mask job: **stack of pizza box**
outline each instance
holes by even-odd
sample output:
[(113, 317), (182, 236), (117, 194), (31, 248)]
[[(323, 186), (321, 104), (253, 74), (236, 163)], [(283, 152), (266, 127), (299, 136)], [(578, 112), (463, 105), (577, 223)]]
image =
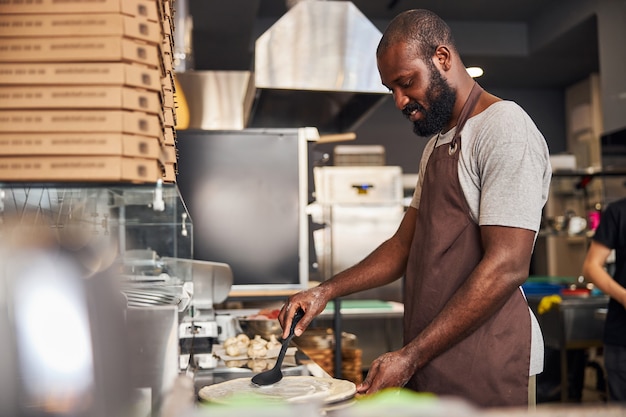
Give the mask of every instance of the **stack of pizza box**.
[(61, 182), (125, 182), (136, 183), (175, 182), (176, 164), (176, 149), (173, 58), (173, 0), (2, 0), (0, 4), (0, 181)]

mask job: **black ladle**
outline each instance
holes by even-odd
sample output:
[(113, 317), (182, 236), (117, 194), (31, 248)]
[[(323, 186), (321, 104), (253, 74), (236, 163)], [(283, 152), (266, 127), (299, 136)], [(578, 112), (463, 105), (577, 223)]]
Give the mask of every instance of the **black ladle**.
[(304, 311), (302, 309), (298, 309), (293, 318), (291, 324), (289, 334), (282, 342), (281, 349), (277, 358), (275, 366), (271, 369), (260, 373), (252, 377), (251, 382), (258, 386), (266, 386), (274, 384), (280, 381), (283, 376), (281, 368), (288, 346), (295, 334), (295, 328), (297, 324), (304, 315)]

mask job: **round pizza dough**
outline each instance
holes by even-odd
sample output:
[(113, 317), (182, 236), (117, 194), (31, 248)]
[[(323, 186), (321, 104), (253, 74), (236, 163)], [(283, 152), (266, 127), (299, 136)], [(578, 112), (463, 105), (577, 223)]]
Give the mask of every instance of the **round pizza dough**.
[(267, 386), (258, 386), (252, 383), (250, 378), (239, 378), (203, 387), (199, 391), (198, 396), (203, 400), (216, 403), (229, 404), (241, 397), (254, 398), (279, 402), (304, 402), (316, 400), (328, 404), (352, 398), (356, 392), (356, 385), (350, 381), (330, 378), (325, 378), (310, 376), (287, 376), (275, 384)]

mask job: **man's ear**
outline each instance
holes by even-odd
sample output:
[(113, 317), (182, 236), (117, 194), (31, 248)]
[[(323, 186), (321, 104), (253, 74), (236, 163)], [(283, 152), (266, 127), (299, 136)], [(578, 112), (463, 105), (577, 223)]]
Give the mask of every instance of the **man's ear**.
[(450, 49), (446, 45), (441, 45), (437, 47), (433, 59), (434, 57), (435, 64), (439, 66), (442, 70), (447, 71), (451, 68), (451, 64), (452, 58)]

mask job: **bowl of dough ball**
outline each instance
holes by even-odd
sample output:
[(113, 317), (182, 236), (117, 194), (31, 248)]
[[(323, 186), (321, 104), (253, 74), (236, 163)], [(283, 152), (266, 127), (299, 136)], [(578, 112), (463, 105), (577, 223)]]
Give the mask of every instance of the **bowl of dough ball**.
[(239, 322), (242, 332), (252, 339), (258, 335), (264, 339), (269, 340), (273, 334), (278, 340), (282, 337), (283, 330), (277, 318), (278, 310), (274, 310), (266, 312), (262, 310), (257, 314), (239, 318)]

